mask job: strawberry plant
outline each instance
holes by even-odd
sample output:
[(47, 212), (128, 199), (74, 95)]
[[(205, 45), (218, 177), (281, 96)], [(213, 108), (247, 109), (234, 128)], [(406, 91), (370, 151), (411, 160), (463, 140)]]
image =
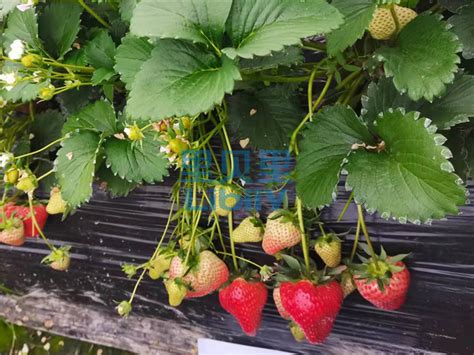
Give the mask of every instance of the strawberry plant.
[[(130, 297), (117, 305), (119, 315), (128, 316), (143, 279), (162, 280), (172, 306), (218, 291), (221, 306), (236, 318), (247, 335), (257, 335), (269, 287), (279, 311), (296, 339), (320, 344), (331, 331), (344, 298), (357, 288), (363, 297), (379, 308), (394, 310), (402, 306), (409, 286), (409, 261), (376, 253), (364, 218), (366, 212), (403, 223), (419, 224), (457, 214), (467, 200), (466, 180), (474, 173), (474, 41), (474, 6), (470, 1), (388, 0), (169, 0), (58, 1), (4, 0), (0, 2), (1, 53), (0, 94), (0, 165), (3, 173), (1, 209), (0, 242), (20, 247), (27, 237), (40, 236), (51, 252), (42, 261), (60, 272), (74, 267), (74, 248), (49, 241), (43, 230), (49, 213), (66, 217), (89, 202), (95, 186), (108, 191), (111, 197), (124, 197), (141, 185), (173, 179), (168, 221), (152, 255), (142, 264), (122, 264), (126, 276), (137, 281)], [(351, 255), (341, 255), (341, 238), (325, 229), (320, 212), (335, 200), (341, 181), (351, 193), (342, 215), (353, 202), (359, 212)], [(290, 167), (252, 188), (252, 172), (241, 168), (241, 155), (252, 161), (257, 154), (265, 171), (277, 155)], [(237, 243), (261, 243), (263, 251), (277, 258), (274, 265), (261, 265), (239, 253)], [(261, 196), (270, 195), (273, 213), (260, 216)], [(234, 218), (237, 211), (246, 214), (238, 226)], [(295, 187), (296, 198), (284, 192)], [(361, 264), (354, 261), (358, 249), (359, 253)]]

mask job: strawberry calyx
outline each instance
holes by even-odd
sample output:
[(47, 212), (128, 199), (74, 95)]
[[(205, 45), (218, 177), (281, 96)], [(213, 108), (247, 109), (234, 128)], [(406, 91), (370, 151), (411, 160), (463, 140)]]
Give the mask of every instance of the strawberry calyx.
[(268, 219), (271, 220), (277, 220), (281, 223), (291, 223), (297, 227), (299, 228), (299, 224), (297, 214), (294, 212), (290, 210), (284, 209), (279, 209), (274, 211), (269, 215)]
[(400, 265), (400, 262), (410, 254), (401, 254), (394, 256), (388, 256), (382, 246), (381, 249), (381, 253), (375, 257), (366, 258), (361, 255), (357, 255), (362, 262), (361, 264), (351, 264), (350, 269), (353, 274), (355, 279), (360, 280), (366, 280), (366, 284), (376, 280), (380, 290), (383, 291), (390, 283), (393, 274), (403, 271), (405, 267)]
[(277, 274), (275, 278), (278, 284), (284, 282), (297, 282), (302, 280), (306, 280), (316, 285), (320, 285), (328, 283), (334, 280), (336, 278), (327, 271), (329, 270), (318, 270), (316, 265), (313, 260), (311, 260), (310, 269), (307, 271), (303, 258), (292, 256), (285, 254), (281, 254), (282, 260), (283, 262), (278, 265), (277, 270)]
[(315, 244), (316, 245), (320, 245), (318, 246), (322, 247), (326, 245), (329, 245), (335, 242), (340, 242), (341, 240), (336, 233), (327, 233), (326, 234), (321, 236), (316, 239)]
[(20, 218), (16, 217), (15, 216), (15, 212), (14, 212), (9, 216), (11, 217), (6, 217), (5, 220), (0, 221), (0, 230), (6, 230), (17, 229), (22, 228), (23, 224), (22, 220)]

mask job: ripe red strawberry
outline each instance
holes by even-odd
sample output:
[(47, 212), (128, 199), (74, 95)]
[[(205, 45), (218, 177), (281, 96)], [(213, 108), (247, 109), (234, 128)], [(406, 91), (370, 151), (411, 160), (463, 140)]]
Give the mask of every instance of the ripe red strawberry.
[(321, 258), (327, 266), (332, 267), (336, 267), (340, 264), (341, 258), (341, 242), (339, 238), (334, 234), (330, 233), (320, 237), (316, 240), (315, 249), (316, 252)]
[(284, 249), (291, 247), (301, 242), (302, 234), (300, 230), (288, 216), (288, 214), (281, 211), (273, 211), (268, 217), (262, 245), (264, 251), (268, 254), (273, 255)]
[[(395, 310), (400, 308), (404, 304), (409, 286), (410, 282), (410, 274), (404, 263), (401, 260), (393, 264), (395, 267), (403, 269), (400, 271), (395, 271), (391, 272), (391, 276), (385, 281), (381, 281), (380, 279), (373, 279), (363, 278), (357, 274), (353, 277), (358, 290), (362, 296), (376, 307), (386, 310)], [(379, 268), (383, 271), (388, 272), (384, 261), (379, 261)], [(382, 283), (386, 283), (381, 290)]]
[(289, 320), (291, 319), (290, 315), (286, 311), (283, 306), (281, 302), (280, 288), (278, 287), (273, 289), (273, 299), (279, 314), (280, 314), (281, 317), (287, 320)]
[(0, 225), (1, 229), (0, 234), (0, 243), (7, 244), (13, 246), (20, 246), (24, 244), (25, 240), (24, 231), (24, 227), (22, 221), (18, 218), (14, 217), (8, 219)]
[(343, 300), (343, 292), (338, 282), (332, 281), (326, 284), (316, 285), (308, 280), (302, 280), (295, 283), (289, 282), (282, 283), (280, 287), (281, 300), (284, 308), (291, 317), (294, 322), (300, 326), (309, 342), (315, 344), (323, 342), (330, 333), (332, 329), (333, 322), (338, 314)]
[(185, 265), (183, 260), (178, 256), (176, 256), (172, 259), (169, 271), (169, 279), (181, 278), (181, 279), (188, 287), (188, 291), (186, 297), (190, 298), (201, 297), (211, 293), (218, 289), (224, 283), (229, 279), (229, 272), (225, 263), (210, 251), (207, 250), (200, 253), (195, 264), (188, 270), (189, 266)]
[[(10, 217), (14, 212), (16, 217), (20, 218), (23, 221), (25, 237), (32, 237), (40, 235), (36, 227), (34, 227), (33, 222), (31, 218), (30, 210), (29, 206), (20, 205), (16, 205), (12, 203), (8, 203), (5, 207), (5, 212), (7, 217)], [(36, 219), (40, 228), (43, 229), (47, 219), (48, 214), (44, 205), (40, 204), (35, 204), (33, 207), (35, 213)]]
[(262, 222), (258, 218), (251, 216), (244, 219), (234, 231), (231, 237), (235, 243), (242, 243), (261, 242), (263, 238), (263, 234), (264, 230)]
[(242, 278), (236, 278), (231, 284), (219, 291), (219, 300), (222, 307), (237, 319), (243, 331), (250, 336), (255, 336), (259, 327), (261, 322), (262, 312), (268, 297), (268, 292), (265, 286), (262, 282), (257, 282), (247, 281)]

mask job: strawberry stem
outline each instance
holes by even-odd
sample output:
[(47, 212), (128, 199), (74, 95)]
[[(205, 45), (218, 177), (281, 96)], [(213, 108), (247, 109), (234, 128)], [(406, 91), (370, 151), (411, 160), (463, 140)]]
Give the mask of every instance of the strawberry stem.
[(309, 249), (308, 245), (305, 231), (304, 224), (302, 209), (302, 205), (301, 201), (299, 197), (297, 197), (296, 200), (297, 213), (298, 215), (299, 226), (302, 233), (302, 237), (301, 242), (306, 270), (309, 272), (310, 270), (310, 266)]
[(360, 233), (361, 227), (361, 222), (359, 218), (358, 220), (357, 227), (354, 242), (353, 247), (351, 252), (350, 261), (352, 262), (353, 259), (356, 253), (357, 248), (359, 240)]
[(357, 206), (358, 212), (359, 221), (363, 232), (367, 242), (370, 253), (375, 265), (376, 269), (378, 269), (377, 260), (377, 256), (374, 249), (368, 232), (366, 227), (362, 206), (358, 204)]
[(337, 222), (340, 222), (344, 216), (347, 211), (349, 206), (352, 201), (354, 196), (354, 192), (352, 192), (349, 197), (346, 203), (337, 220)]
[(172, 203), (165, 228), (158, 244), (154, 252), (154, 253), (147, 264), (147, 267), (144, 267), (144, 268), (135, 285), (133, 291), (129, 300), (129, 302), (131, 305), (137, 292), (138, 288), (146, 273), (149, 269), (149, 263), (156, 258), (160, 250), (160, 248), (169, 229), (170, 223), (171, 223), (172, 215), (174, 210), (175, 200), (173, 199)]
[(41, 237), (44, 241), (45, 243), (51, 251), (55, 251), (56, 249), (49, 241), (44, 234), (37, 221), (33, 205), (33, 199), (31, 194), (28, 194), (28, 199), (31, 217), (33, 224), (33, 225), (32, 229), (36, 228)]
[[(237, 259), (245, 261), (245, 262), (258, 268), (261, 269), (264, 267), (250, 260), (243, 257), (242, 257), (235, 255), (235, 256)], [(217, 254), (219, 254), (227, 256), (234, 256), (231, 254), (226, 252), (216, 251)]]
[(233, 231), (233, 214), (231, 210), (228, 215), (228, 223), (229, 235), (231, 250), (232, 257), (234, 268), (237, 271), (239, 271), (239, 267), (238, 265), (237, 258), (235, 250), (235, 244), (232, 237)]
[(397, 15), (395, 9), (395, 4), (392, 4), (390, 7), (390, 11), (394, 20), (396, 28), (396, 29), (395, 33), (398, 34), (400, 30), (400, 23)]
[(62, 137), (58, 139), (57, 139), (54, 141), (43, 147), (42, 148), (35, 151), (24, 154), (14, 158), (17, 160), (43, 152), (48, 149), (58, 143), (59, 143), (65, 139), (67, 137)]
[(83, 1), (85, 0), (78, 0), (79, 4), (92, 16), (101, 24), (105, 27), (110, 30), (112, 29), (111, 25), (109, 24), (103, 19), (90, 7)]
[[(328, 91), (333, 79), (333, 74), (329, 74), (328, 78), (324, 87), (319, 96), (312, 106), (310, 111), (300, 123), (299, 125), (292, 134), (290, 142), (290, 151), (294, 151), (297, 156), (298, 153), (298, 148), (296, 142), (299, 132), (304, 126), (306, 122), (312, 118), (314, 110), (318, 108)], [(310, 96), (307, 100), (313, 100)], [(310, 91), (308, 88), (308, 94)], [(311, 91), (312, 93), (312, 88)]]

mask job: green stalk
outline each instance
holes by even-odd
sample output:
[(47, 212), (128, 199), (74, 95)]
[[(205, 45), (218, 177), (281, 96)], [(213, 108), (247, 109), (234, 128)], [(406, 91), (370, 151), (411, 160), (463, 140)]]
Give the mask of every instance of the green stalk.
[(42, 152), (48, 149), (58, 143), (59, 143), (65, 139), (67, 137), (62, 137), (37, 150), (32, 152), (21, 155), (17, 157), (14, 158), (16, 159), (20, 159), (37, 154)]
[(298, 196), (296, 199), (297, 214), (298, 214), (299, 227), (302, 233), (302, 238), (301, 243), (303, 251), (305, 266), (306, 269), (309, 273), (310, 269), (309, 247), (308, 245), (305, 231), (304, 224), (302, 209), (302, 205), (301, 201)]
[(109, 30), (113, 28), (104, 20), (90, 7), (83, 1), (85, 0), (78, 0), (79, 4), (92, 16), (100, 23)]
[(362, 207), (361, 205), (357, 205), (358, 213), (358, 215), (362, 230), (366, 239), (368, 245), (369, 251), (373, 260), (375, 263), (376, 268), (378, 268), (377, 262), (377, 254), (376, 254), (372, 243), (368, 232), (366, 226), (363, 212)]
[[(300, 130), (304, 127), (305, 123), (312, 117), (312, 114), (308, 113), (295, 130), (292, 134), (290, 142), (290, 149), (294, 149), (294, 150), (297, 154), (298, 150), (298, 149), (296, 145), (296, 140)], [(331, 74), (330, 74), (322, 91), (317, 99), (314, 103), (312, 107), (312, 113), (318, 107), (326, 95), (331, 84), (333, 79), (333, 75)]]

